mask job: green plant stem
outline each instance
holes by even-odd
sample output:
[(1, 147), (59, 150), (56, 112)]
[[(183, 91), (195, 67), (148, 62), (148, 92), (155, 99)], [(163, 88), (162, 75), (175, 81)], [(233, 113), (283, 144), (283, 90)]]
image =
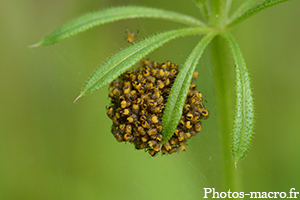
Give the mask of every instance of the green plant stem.
[(218, 132), (220, 135), (220, 142), (221, 150), (223, 154), (221, 158), (222, 167), (224, 191), (228, 191), (229, 189), (233, 192), (238, 192), (242, 191), (240, 176), (240, 169), (235, 170), (235, 164), (231, 154), (231, 133), (233, 124), (235, 95), (234, 90), (234, 66), (227, 43), (224, 39), (218, 36), (211, 42), (211, 52), (213, 72), (214, 77), (216, 100), (216, 114), (218, 126)]
[(226, 1), (224, 0), (212, 0), (211, 3), (211, 11), (210, 22), (211, 26), (217, 28), (221, 30), (225, 28), (227, 16), (226, 15)]

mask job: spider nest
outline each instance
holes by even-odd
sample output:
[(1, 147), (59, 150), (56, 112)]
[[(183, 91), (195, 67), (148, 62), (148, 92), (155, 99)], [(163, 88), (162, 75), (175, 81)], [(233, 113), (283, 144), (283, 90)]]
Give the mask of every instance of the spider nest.
[[(128, 71), (123, 74), (117, 79), (113, 81), (110, 85), (112, 89), (109, 94), (111, 101), (111, 106), (107, 108), (107, 113), (113, 124), (111, 129), (112, 133), (118, 142), (129, 142), (134, 144), (136, 149), (145, 149), (151, 156), (155, 156), (161, 151), (163, 155), (178, 152), (180, 148), (182, 151), (186, 151), (186, 141), (197, 134), (202, 129), (201, 119), (208, 117), (209, 113), (204, 107), (202, 94), (196, 89), (196, 85), (192, 82), (184, 105), (182, 115), (176, 130), (168, 142), (162, 143), (162, 118), (165, 106), (172, 86), (179, 71), (177, 64), (169, 62), (163, 63), (159, 63), (148, 60), (143, 60), (139, 69)], [(198, 72), (194, 72), (193, 79), (198, 76)]]

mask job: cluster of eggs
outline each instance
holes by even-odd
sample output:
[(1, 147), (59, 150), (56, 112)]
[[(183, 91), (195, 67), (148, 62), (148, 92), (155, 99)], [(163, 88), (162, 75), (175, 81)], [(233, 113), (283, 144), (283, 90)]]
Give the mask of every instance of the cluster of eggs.
[[(172, 86), (179, 71), (177, 64), (169, 62), (163, 63), (159, 63), (148, 60), (143, 60), (139, 69), (128, 71), (123, 74), (117, 79), (113, 81), (110, 85), (112, 89), (109, 94), (111, 101), (111, 106), (107, 108), (107, 115), (112, 119), (113, 123), (111, 130), (114, 136), (118, 142), (129, 142), (134, 144), (136, 149), (145, 149), (152, 156), (156, 156), (160, 151), (163, 154), (172, 154), (180, 150), (185, 151), (186, 147), (186, 141), (200, 131), (202, 127), (201, 122), (201, 118), (207, 118), (209, 113), (204, 107), (202, 94), (196, 90), (196, 85), (192, 82), (184, 105), (182, 115), (176, 130), (168, 142), (162, 143), (163, 136), (162, 131), (163, 127), (162, 122), (162, 117), (167, 100)], [(193, 78), (199, 75), (195, 72)]]

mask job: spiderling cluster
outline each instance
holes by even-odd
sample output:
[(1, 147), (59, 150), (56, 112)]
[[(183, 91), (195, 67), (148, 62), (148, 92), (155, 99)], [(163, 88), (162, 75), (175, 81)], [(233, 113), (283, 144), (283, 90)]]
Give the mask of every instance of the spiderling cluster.
[[(160, 63), (144, 60), (139, 68), (135, 70), (125, 72), (118, 79), (113, 81), (110, 85), (112, 89), (109, 94), (111, 101), (111, 106), (107, 108), (107, 114), (112, 119), (113, 123), (111, 130), (114, 136), (118, 142), (127, 142), (134, 143), (136, 149), (145, 149), (152, 156), (156, 156), (161, 151), (163, 155), (175, 153), (180, 150), (186, 151), (186, 141), (200, 131), (202, 127), (201, 122), (201, 118), (207, 118), (209, 113), (204, 107), (202, 94), (196, 90), (196, 86), (192, 81), (184, 106), (182, 116), (176, 130), (170, 140), (162, 144), (162, 117), (167, 100), (172, 86), (179, 71), (177, 64), (169, 62), (164, 63)], [(197, 77), (199, 73), (195, 72), (193, 78)]]

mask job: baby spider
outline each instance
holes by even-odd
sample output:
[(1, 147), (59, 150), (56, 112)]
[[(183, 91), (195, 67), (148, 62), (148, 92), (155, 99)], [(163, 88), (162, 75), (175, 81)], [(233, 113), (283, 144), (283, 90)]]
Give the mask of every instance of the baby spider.
[(139, 32), (139, 30), (137, 30), (137, 33), (132, 32), (131, 33), (127, 27), (121, 26), (121, 27), (126, 29), (127, 36), (126, 37), (127, 42), (132, 43)]

